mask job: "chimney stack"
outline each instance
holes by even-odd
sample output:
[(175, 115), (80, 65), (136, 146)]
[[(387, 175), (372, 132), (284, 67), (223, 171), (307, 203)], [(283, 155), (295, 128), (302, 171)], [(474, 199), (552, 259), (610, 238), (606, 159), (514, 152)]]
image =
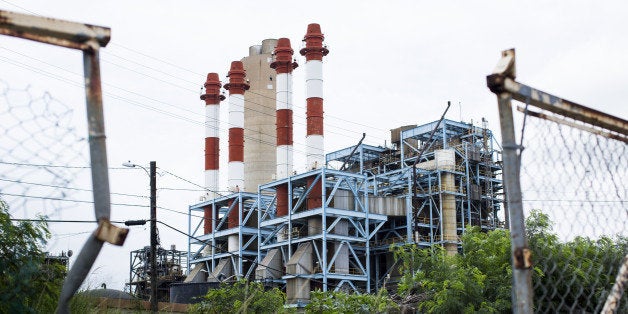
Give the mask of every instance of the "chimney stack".
[[(219, 107), (220, 101), (224, 100), (225, 96), (220, 94), (221, 84), (217, 73), (209, 73), (204, 85), (207, 92), (199, 97), (205, 101), (206, 108), (205, 121), (205, 186), (208, 191), (209, 198), (214, 198), (219, 187)], [(211, 206), (204, 209), (204, 234), (212, 233), (212, 226), (213, 214)]]
[[(286, 178), (292, 174), (293, 162), (293, 122), (292, 99), (292, 70), (299, 66), (293, 60), (293, 50), (290, 45), (290, 40), (287, 38), (279, 38), (274, 52), (275, 60), (271, 63), (270, 67), (276, 70), (276, 106), (277, 160), (277, 168), (276, 179)], [(277, 217), (285, 216), (288, 212), (288, 187), (286, 183), (277, 187)]]
[(323, 46), (324, 37), (319, 24), (314, 23), (308, 25), (307, 32), (303, 40), (306, 44), (305, 48), (300, 50), (300, 54), (306, 57), (306, 106), (307, 124), (306, 147), (307, 169), (317, 169), (322, 167), (325, 161), (324, 157), (323, 108), (323, 73), (322, 58), (328, 54), (328, 49)]
[[(244, 95), (245, 91), (249, 89), (249, 85), (245, 80), (246, 75), (241, 61), (232, 61), (229, 73), (228, 71), (229, 83), (225, 84), (225, 89), (229, 90), (229, 147), (228, 180), (228, 187), (230, 191), (236, 192), (244, 190)], [(235, 228), (238, 224), (239, 214), (235, 207), (229, 214), (228, 224), (228, 228)]]
[[(306, 145), (306, 166), (308, 170), (319, 169), (325, 164), (324, 153), (323, 112), (323, 78), (322, 73), (323, 69), (322, 62), (323, 56), (327, 55), (329, 51), (323, 45), (324, 38), (319, 24), (313, 23), (308, 25), (306, 34), (303, 40), (307, 46), (299, 51), (306, 59), (306, 118), (307, 122)], [(312, 188), (312, 189), (307, 201), (307, 209), (322, 207), (322, 186), (320, 180)], [(308, 178), (307, 186), (311, 186), (313, 182), (314, 178)]]

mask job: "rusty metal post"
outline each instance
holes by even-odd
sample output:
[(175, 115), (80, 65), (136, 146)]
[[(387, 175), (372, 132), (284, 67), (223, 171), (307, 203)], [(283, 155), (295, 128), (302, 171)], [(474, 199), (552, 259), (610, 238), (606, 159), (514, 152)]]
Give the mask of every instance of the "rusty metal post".
[(501, 84), (505, 77), (515, 79), (515, 51), (511, 49), (503, 52), (502, 57), (493, 73), (487, 77), (487, 85), (497, 96), (502, 138), (503, 158), (503, 178), (506, 195), (506, 201), (509, 219), (509, 226), (511, 237), (511, 246), (513, 273), (512, 302), (513, 313), (533, 313), (533, 294), (531, 276), (531, 253), (529, 249), (525, 232), (525, 219), (523, 211), (520, 178), (520, 147), (516, 141), (514, 127), (512, 103), (512, 94), (504, 89)]
[[(86, 90), (86, 97), (89, 143), (95, 216), (98, 221), (108, 221), (110, 214), (110, 196), (104, 122), (98, 48), (83, 50), (84, 73)], [(83, 280), (88, 274), (104, 242), (93, 234), (89, 238), (80, 252), (64, 283), (57, 309), (57, 313), (69, 313), (69, 302), (71, 298), (81, 285)]]
[(512, 300), (514, 313), (532, 313), (532, 296), (533, 294), (531, 282), (531, 263), (529, 262), (530, 254), (525, 233), (525, 220), (523, 212), (521, 190), (519, 172), (520, 174), (520, 156), (518, 153), (519, 147), (516, 143), (511, 102), (511, 95), (508, 93), (502, 93), (498, 95), (498, 102), (502, 139), (503, 157), (504, 167), (503, 176), (506, 193), (506, 200), (509, 213), (509, 227), (511, 235), (511, 249), (513, 260), (513, 287), (512, 291), (513, 295)]

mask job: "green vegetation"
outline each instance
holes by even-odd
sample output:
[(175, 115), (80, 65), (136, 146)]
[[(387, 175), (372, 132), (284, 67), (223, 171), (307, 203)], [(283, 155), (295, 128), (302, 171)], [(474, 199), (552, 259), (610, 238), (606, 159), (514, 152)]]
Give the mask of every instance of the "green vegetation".
[(313, 291), (311, 297), (311, 302), (305, 307), (306, 313), (332, 313), (336, 314), (369, 313), (383, 313), (398, 312), (398, 306), (388, 296), (385, 289), (380, 289), (377, 295), (367, 294), (350, 294), (343, 292), (337, 292), (329, 291), (325, 292), (319, 291)]
[[(533, 286), (535, 294), (535, 307), (541, 311), (554, 312), (600, 312), (609, 291), (614, 282), (620, 264), (628, 249), (628, 238), (624, 236), (619, 236), (614, 239), (605, 236), (595, 240), (584, 237), (577, 237), (567, 242), (561, 242), (553, 231), (553, 224), (548, 216), (539, 211), (533, 211), (526, 222), (529, 244), (533, 253), (535, 268), (533, 275)], [(618, 313), (628, 313), (628, 294), (624, 292)]]
[(65, 269), (62, 265), (44, 263), (45, 255), (43, 248), (50, 237), (50, 233), (44, 218), (38, 222), (25, 222), (13, 223), (10, 218), (7, 204), (0, 199), (0, 313), (51, 313), (55, 310), (63, 281)]
[(463, 238), (463, 249), (466, 254), (447, 256), (442, 247), (434, 247), (430, 249), (421, 249), (414, 245), (397, 246), (392, 248), (396, 258), (401, 262), (401, 271), (403, 275), (398, 286), (398, 292), (402, 295), (415, 294), (423, 296), (423, 301), (418, 304), (419, 311), (433, 313), (469, 313), (480, 312), (487, 313), (506, 312), (510, 310), (510, 296), (511, 274), (509, 260), (510, 245), (508, 232), (504, 230), (498, 230), (484, 234), (477, 228), (469, 228)]
[(210, 289), (204, 297), (204, 300), (197, 304), (192, 305), (190, 309), (190, 313), (208, 313), (212, 314), (239, 313), (284, 313), (288, 310), (283, 307), (286, 297), (284, 293), (276, 288), (269, 290), (265, 290), (262, 284), (257, 282), (250, 282), (245, 280), (241, 280), (234, 283), (222, 283), (220, 289)]
[[(511, 312), (511, 296), (512, 274), (510, 263), (510, 236), (508, 230), (497, 230), (485, 233), (474, 227), (468, 229), (462, 240), (463, 253), (455, 256), (447, 256), (442, 248), (420, 249), (414, 245), (408, 245), (391, 248), (401, 265), (402, 278), (398, 286), (398, 292), (402, 295), (421, 295), (421, 301), (417, 306), (420, 311), (430, 313), (502, 313)], [(534, 266), (533, 273), (534, 302), (537, 309), (550, 312), (599, 312), (609, 290), (612, 285), (622, 259), (628, 247), (628, 238), (619, 236), (614, 240), (605, 236), (595, 241), (585, 237), (577, 237), (571, 241), (561, 242), (552, 230), (553, 224), (548, 216), (539, 211), (532, 211), (526, 222), (529, 246), (533, 253)], [(624, 295), (620, 312), (628, 312), (628, 297)]]

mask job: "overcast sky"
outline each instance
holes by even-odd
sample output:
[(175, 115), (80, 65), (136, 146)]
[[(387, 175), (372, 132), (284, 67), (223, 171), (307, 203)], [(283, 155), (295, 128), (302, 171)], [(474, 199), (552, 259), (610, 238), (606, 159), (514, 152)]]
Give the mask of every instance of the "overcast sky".
[[(297, 52), (309, 23), (320, 23), (330, 52), (324, 61), (326, 152), (354, 145), (365, 131), (366, 143), (374, 145), (389, 143), (389, 130), (402, 125), (427, 123), (439, 118), (449, 100), (453, 105), (448, 114), (448, 119), (479, 122), (483, 116), (495, 132), (499, 127), (495, 96), (486, 87), (485, 78), (492, 70), (504, 49), (517, 48), (517, 80), (559, 96), (623, 118), (628, 117), (628, 67), (627, 4), (623, 1), (310, 1), (36, 1), (0, 0), (0, 9), (106, 26), (112, 29), (112, 40), (101, 52), (102, 77), (109, 166), (117, 167), (127, 160), (147, 166), (150, 160), (156, 160), (157, 166), (181, 178), (162, 171), (159, 178), (159, 206), (183, 212), (200, 197), (201, 191), (171, 190), (199, 188), (179, 178), (203, 185), (204, 103), (198, 98), (207, 72), (218, 72), (224, 82), (230, 62), (248, 55), (248, 47), (268, 38), (288, 37)], [(12, 89), (25, 89), (36, 96), (47, 90), (54, 99), (75, 110), (71, 124), (82, 137), (86, 133), (81, 53), (4, 36), (0, 38), (0, 79)], [(128, 278), (129, 251), (148, 245), (148, 228), (133, 227), (124, 247), (105, 246), (88, 280), (90, 285), (121, 289)], [(111, 169), (111, 192), (138, 196), (113, 195), (113, 203), (148, 204), (148, 186), (148, 177), (140, 170)], [(94, 224), (52, 224), (53, 240), (49, 251), (79, 250)], [(296, 155), (303, 155), (305, 132), (304, 66), (294, 71), (295, 139)], [(43, 212), (54, 219), (94, 219), (90, 203), (60, 203), (58, 208), (47, 207)], [(148, 218), (148, 207), (112, 206), (112, 220)], [(188, 239), (160, 225), (160, 237), (163, 245), (186, 249)], [(161, 209), (157, 217), (187, 232), (187, 216)], [(83, 169), (69, 186), (87, 189), (91, 188), (88, 169)], [(68, 190), (68, 200), (91, 200), (90, 193)], [(82, 151), (74, 149), (71, 154), (82, 153), (84, 158), (67, 164), (77, 166), (88, 165), (88, 157), (85, 144)], [(16, 217), (33, 217), (41, 211), (29, 208), (13, 210)], [(296, 53), (297, 60), (302, 66), (305, 60)], [(226, 158), (226, 146), (222, 146), (222, 157)], [(222, 118), (226, 121), (226, 101)], [(296, 170), (302, 169), (297, 159)]]

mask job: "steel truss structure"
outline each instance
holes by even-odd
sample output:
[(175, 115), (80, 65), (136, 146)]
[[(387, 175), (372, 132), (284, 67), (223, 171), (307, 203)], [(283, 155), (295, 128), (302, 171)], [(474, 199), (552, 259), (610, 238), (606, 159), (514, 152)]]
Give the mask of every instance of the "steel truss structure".
[[(287, 184), (289, 193), (288, 204), (289, 211), (287, 216), (276, 217), (276, 198), (266, 207), (261, 208), (259, 247), (259, 259), (273, 250), (281, 251), (283, 265), (287, 265), (286, 272), (279, 278), (284, 281), (296, 278), (311, 279), (312, 289), (319, 288), (323, 290), (337, 290), (370, 291), (370, 272), (371, 262), (370, 241), (387, 220), (385, 215), (369, 212), (367, 176), (358, 174), (323, 168), (260, 186), (260, 195), (274, 194), (278, 186)], [(299, 249), (311, 247), (312, 262), (308, 261), (299, 263), (304, 269), (297, 267), (290, 267), (291, 261), (299, 258)], [(319, 196), (322, 200), (322, 206), (315, 208), (305, 208), (306, 199)], [(313, 195), (312, 187), (320, 181), (323, 187), (321, 195)], [(311, 183), (308, 188), (308, 178)]]
[[(192, 235), (189, 239), (188, 247), (189, 255), (188, 260), (190, 264), (204, 263), (206, 269), (210, 274), (216, 270), (221, 262), (231, 269), (231, 277), (236, 278), (251, 278), (258, 260), (257, 241), (260, 231), (258, 231), (258, 215), (260, 204), (265, 208), (273, 197), (244, 192), (238, 192), (228, 195), (209, 200), (190, 206), (189, 227), (188, 234)], [(193, 227), (191, 218), (194, 212), (201, 212), (208, 207), (212, 209), (212, 233), (203, 234), (203, 220)], [(238, 211), (238, 226), (230, 229), (227, 222), (229, 214), (233, 211)], [(237, 236), (239, 245), (237, 250), (229, 252), (228, 247), (229, 236)], [(231, 278), (215, 278), (220, 282)], [(200, 254), (205, 250), (209, 254)]]
[[(501, 152), (485, 122), (481, 127), (445, 119), (439, 123), (435, 122), (399, 130), (398, 140), (392, 148), (361, 144), (326, 154), (326, 167), (260, 185), (257, 193), (236, 193), (190, 206), (190, 213), (210, 206), (218, 216), (214, 218), (212, 232), (202, 236), (201, 222), (189, 231), (197, 240), (192, 239), (189, 244), (197, 247), (190, 257), (190, 263), (205, 263), (208, 273), (214, 272), (222, 260), (228, 259), (235, 270), (232, 277), (253, 279), (280, 285), (287, 284), (287, 290), (295, 289), (348, 290), (367, 292), (379, 289), (386, 284), (393, 284), (399, 275), (390, 249), (391, 245), (414, 243), (424, 247), (442, 245), (457, 250), (460, 244), (460, 237), (468, 226), (477, 226), (485, 230), (503, 227), (506, 219), (500, 213), (502, 207)], [(277, 215), (277, 187), (288, 185), (288, 213), (282, 217)], [(239, 210), (239, 227), (226, 229), (225, 219), (231, 210)], [(227, 237), (237, 235), (241, 244), (237, 251), (225, 252)], [(288, 301), (294, 303), (307, 302), (308, 293), (288, 294)], [(308, 199), (322, 199), (320, 207), (308, 208)], [(321, 183), (320, 196), (313, 192), (316, 183)], [(201, 254), (206, 244), (213, 248), (209, 254)]]
[[(186, 264), (187, 252), (177, 250), (173, 247), (170, 249), (166, 249), (159, 246), (156, 249), (156, 279), (157, 285), (156, 296), (161, 301), (168, 302), (170, 295), (169, 291), (171, 283), (181, 282), (185, 277), (185, 270), (181, 268)], [(150, 259), (151, 250), (149, 245), (143, 248), (136, 250), (130, 252), (130, 267), (128, 287), (131, 294), (142, 299), (148, 299), (151, 295), (151, 272)]]

